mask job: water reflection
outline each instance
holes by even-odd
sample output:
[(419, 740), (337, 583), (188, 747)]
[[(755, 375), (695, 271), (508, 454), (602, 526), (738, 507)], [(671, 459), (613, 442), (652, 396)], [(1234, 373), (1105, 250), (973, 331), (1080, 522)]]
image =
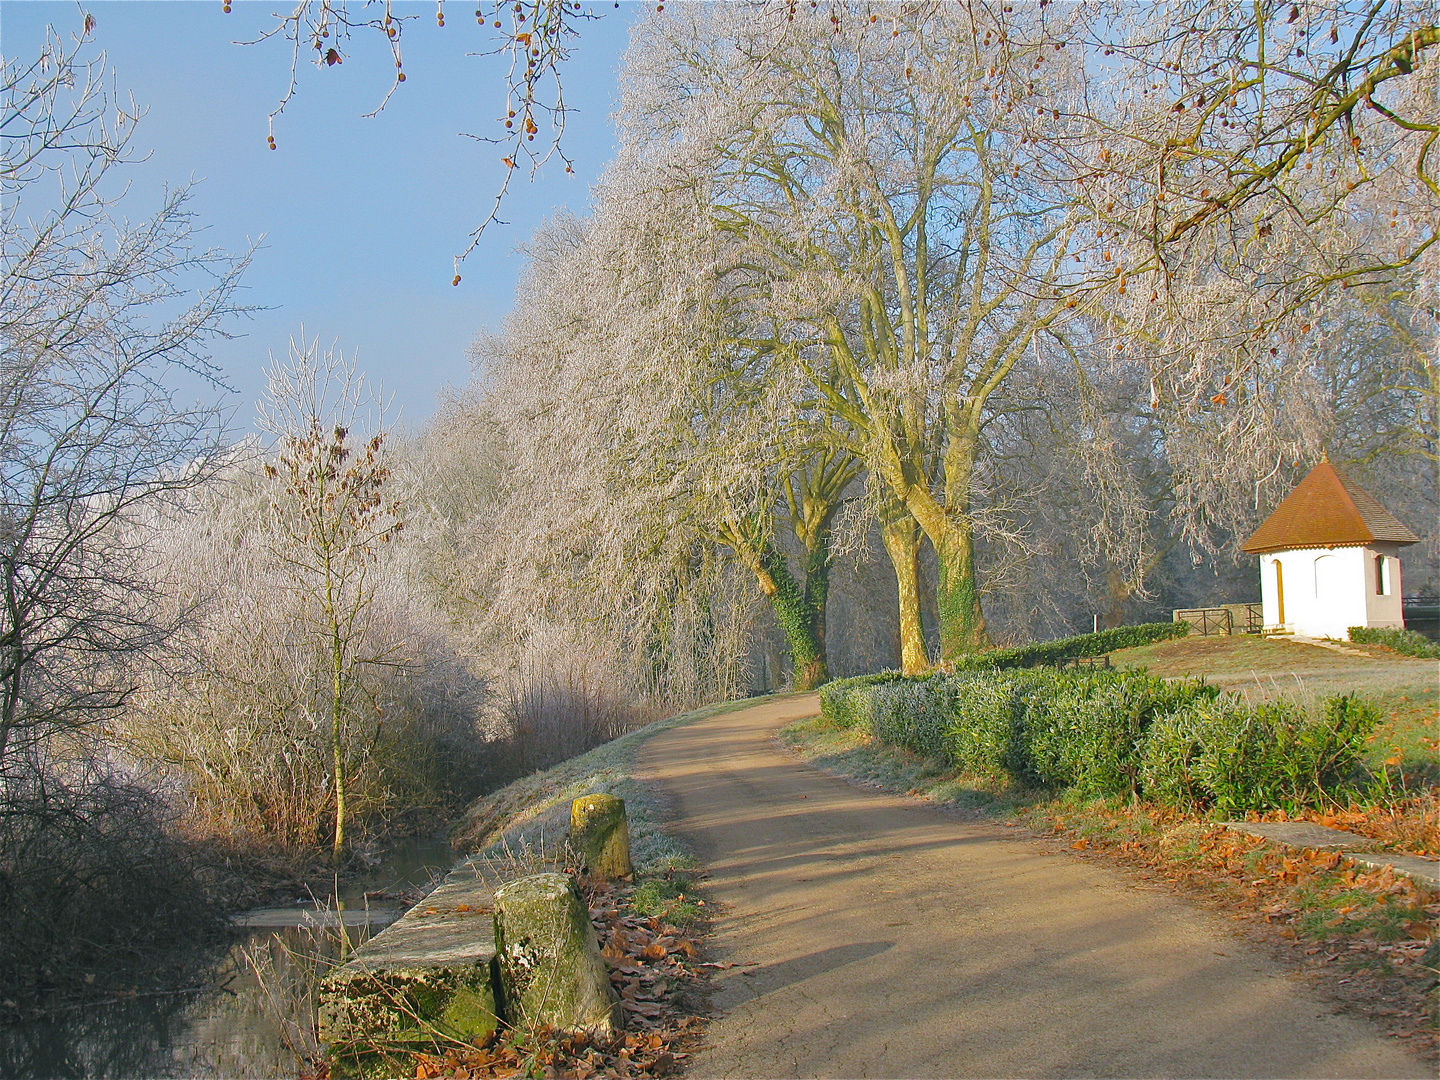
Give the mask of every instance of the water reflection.
[(173, 997), (166, 999), (152, 999), (84, 1010), (54, 1020), (9, 1026), (0, 1031), (0, 1074), (20, 1080), (54, 1077), (130, 1077), (183, 1075), (171, 1070), (171, 1049), (178, 1033), (184, 1029), (189, 1001)]
[(425, 884), (454, 858), (443, 840), (399, 844), (380, 859), (374, 869), (341, 889), (342, 919), (317, 911), (308, 899), (290, 909), (274, 908), (254, 913), (255, 918), (213, 968), (209, 985), (203, 990), (181, 994), (146, 996), (89, 1006), (46, 1020), (0, 1027), (0, 1076), (22, 1080), (101, 1078), (294, 1078), (303, 1061), (318, 1051), (313, 1042), (313, 991), (318, 971), (398, 917), (403, 905), (394, 898)]

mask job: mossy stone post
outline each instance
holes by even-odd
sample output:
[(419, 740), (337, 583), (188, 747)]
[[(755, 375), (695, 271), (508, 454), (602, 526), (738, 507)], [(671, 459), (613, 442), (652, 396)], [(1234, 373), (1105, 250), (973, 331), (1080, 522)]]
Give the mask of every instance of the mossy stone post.
[(626, 877), (633, 873), (629, 847), (628, 827), (624, 800), (608, 794), (592, 794), (572, 801), (570, 838), (572, 847), (590, 873), (606, 878)]
[(551, 872), (521, 879), (502, 887), (495, 894), (495, 939), (507, 1017), (512, 1026), (538, 1027), (549, 1024), (561, 1029), (612, 1032), (621, 1027), (619, 1002), (612, 987), (585, 904), (572, 877)]

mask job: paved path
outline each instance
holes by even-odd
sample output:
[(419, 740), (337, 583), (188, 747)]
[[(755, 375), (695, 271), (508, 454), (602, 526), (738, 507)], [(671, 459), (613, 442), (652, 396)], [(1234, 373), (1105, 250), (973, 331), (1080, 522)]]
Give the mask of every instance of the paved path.
[(720, 955), (759, 966), (720, 971), (710, 1048), (692, 1061), (691, 1075), (706, 1077), (948, 1077), (1205, 1076), (1432, 1077), (1434, 1072), (1361, 1021), (1332, 1013), (1279, 967), (1226, 931), (1223, 922), (1157, 888), (1137, 887), (1106, 867), (1054, 854), (1000, 826), (968, 824), (911, 802), (862, 790), (793, 761), (769, 737), (784, 723), (819, 710), (811, 695), (727, 713), (674, 729), (646, 744), (641, 763), (674, 800), (680, 830), (708, 866), (710, 891), (723, 909), (716, 928)]

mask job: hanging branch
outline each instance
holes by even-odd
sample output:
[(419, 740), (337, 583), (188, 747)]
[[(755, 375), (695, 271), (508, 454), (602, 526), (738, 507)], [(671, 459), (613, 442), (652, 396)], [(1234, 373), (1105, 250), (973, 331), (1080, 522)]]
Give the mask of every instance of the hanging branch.
[[(460, 283), (459, 265), (474, 251), (488, 225), (501, 221), (498, 215), (516, 169), (526, 163), (531, 177), (546, 163), (557, 156), (570, 174), (574, 163), (562, 148), (567, 110), (564, 98), (562, 71), (578, 33), (576, 22), (600, 17), (575, 0), (478, 0), (473, 14), (479, 27), (491, 31), (491, 44), (470, 56), (506, 56), (510, 62), (505, 77), (505, 110), (495, 122), (501, 126), (497, 135), (465, 134), (476, 141), (503, 147), (504, 178), (483, 221), (470, 233), (468, 245), (454, 258), (454, 286)], [(302, 56), (322, 70), (344, 63), (354, 49), (358, 34), (379, 34), (392, 56), (395, 74), (378, 105), (363, 116), (378, 116), (406, 78), (401, 47), (407, 25), (421, 16), (397, 14), (391, 0), (299, 0), (289, 13), (278, 16), (275, 25), (244, 44), (253, 45), (275, 38), (288, 42), (292, 53), (288, 85), (268, 117), (267, 145), (276, 150), (275, 123), (297, 92)], [(436, 27), (445, 27), (444, 0), (436, 0)], [(224, 0), (223, 11), (232, 11), (230, 0)]]

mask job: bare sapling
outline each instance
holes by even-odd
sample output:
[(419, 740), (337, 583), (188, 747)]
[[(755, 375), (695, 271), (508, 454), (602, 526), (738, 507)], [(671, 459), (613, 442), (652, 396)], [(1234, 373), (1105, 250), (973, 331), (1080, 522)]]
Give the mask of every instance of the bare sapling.
[(261, 421), (278, 439), (278, 456), (264, 469), (273, 486), (272, 552), (288, 574), (292, 587), (308, 601), (312, 632), (323, 639), (328, 659), (328, 700), (334, 820), (332, 852), (337, 864), (344, 854), (346, 838), (350, 724), (364, 699), (359, 672), (371, 665), (404, 666), (401, 644), (369, 652), (363, 646), (364, 621), (376, 594), (370, 573), (380, 547), (395, 538), (403, 527), (399, 505), (386, 488), (391, 474), (381, 452), (387, 432), (379, 423), (369, 435), (352, 436), (354, 424), (383, 409), (368, 382), (337, 349), (321, 350), (317, 340), (306, 344), (302, 335), (299, 345), (292, 341), (288, 358), (270, 369), (266, 398), (261, 407)]

